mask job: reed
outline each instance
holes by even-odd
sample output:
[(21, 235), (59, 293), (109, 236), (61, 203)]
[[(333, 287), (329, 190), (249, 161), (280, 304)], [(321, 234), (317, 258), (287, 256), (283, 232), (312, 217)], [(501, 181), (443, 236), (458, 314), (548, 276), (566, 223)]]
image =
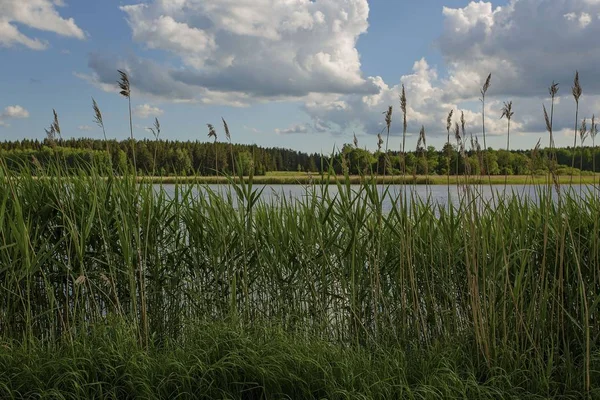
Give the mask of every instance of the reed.
[[(252, 176), (227, 179), (229, 184), (217, 189), (193, 182), (168, 187), (139, 179), (135, 170), (107, 180), (97, 164), (81, 165), (74, 175), (60, 158), (35, 173), (27, 163), (15, 172), (0, 155), (0, 334), (0, 398), (63, 397), (77, 398), (193, 398), (201, 392), (212, 398), (571, 398), (598, 398), (600, 377), (600, 283), (597, 230), (600, 217), (600, 201), (595, 190), (557, 190), (539, 185), (531, 199), (517, 195), (496, 197), (473, 185), (443, 205), (429, 197), (407, 196), (392, 185), (377, 187), (377, 176), (362, 176), (355, 186), (348, 175), (332, 184), (308, 185), (302, 195), (292, 198), (282, 193), (267, 198)], [(465, 118), (451, 126), (453, 112), (449, 114), (447, 132), (453, 127), (460, 156), (465, 157)], [(420, 130), (416, 151), (425, 156), (425, 127)], [(483, 152), (476, 136), (471, 143), (483, 170)], [(48, 132), (61, 135), (57, 113)], [(539, 141), (532, 155), (532, 164), (539, 156)], [(391, 106), (385, 116), (389, 136)], [(216, 140), (215, 128), (209, 125), (209, 136)], [(465, 188), (470, 181), (465, 163)]]
[[(500, 118), (506, 118), (507, 120), (507, 152), (511, 151), (510, 150), (510, 124), (512, 117), (515, 114), (512, 110), (512, 101), (508, 101), (510, 102), (505, 102), (503, 107), (502, 109), (502, 113)], [(505, 189), (506, 187), (506, 183), (508, 176), (507, 171), (505, 174)]]
[[(578, 71), (576, 71), (572, 88), (572, 94), (574, 99), (576, 103), (575, 119), (574, 136), (573, 149), (572, 164), (571, 166), (573, 170), (575, 165), (576, 142), (578, 131), (578, 126), (579, 100), (582, 94), (582, 89), (579, 80), (579, 76)], [(571, 185), (572, 181), (573, 173), (571, 173)]]

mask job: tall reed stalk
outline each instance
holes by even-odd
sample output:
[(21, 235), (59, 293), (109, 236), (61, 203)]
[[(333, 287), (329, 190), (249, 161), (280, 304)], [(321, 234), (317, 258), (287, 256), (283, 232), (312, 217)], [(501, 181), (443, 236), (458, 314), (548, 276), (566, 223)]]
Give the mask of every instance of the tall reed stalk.
[(215, 174), (219, 176), (218, 165), (218, 158), (217, 139), (217, 135), (213, 125), (211, 124), (207, 124), (208, 130), (208, 137), (210, 138), (214, 138), (214, 142), (215, 160)]
[(579, 75), (577, 70), (574, 79), (574, 83), (572, 87), (572, 94), (576, 103), (575, 123), (574, 132), (574, 139), (572, 153), (573, 151), (572, 159), (570, 183), (572, 185), (573, 181), (573, 177), (575, 161), (576, 147), (576, 142), (578, 130), (578, 124), (579, 100), (582, 93), (582, 89), (579, 82)]
[(451, 153), (450, 134), (450, 130), (452, 126), (452, 118), (454, 110), (450, 110), (446, 121), (447, 139), (445, 147), (446, 159), (447, 178), (448, 194), (448, 201), (450, 201), (450, 175)]
[[(510, 102), (505, 102), (503, 107), (502, 110), (501, 119), (505, 117), (506, 117), (507, 121), (507, 153), (511, 152), (510, 151), (510, 125), (511, 119), (514, 114), (512, 110), (512, 101), (508, 101)], [(507, 181), (507, 172), (509, 171), (505, 171), (505, 181), (504, 188), (506, 191)]]
[(592, 116), (592, 117), (590, 129), (590, 136), (592, 139), (592, 168), (594, 176), (593, 181), (593, 185), (596, 186), (596, 151), (595, 138), (598, 132), (597, 124), (595, 122), (595, 115)]

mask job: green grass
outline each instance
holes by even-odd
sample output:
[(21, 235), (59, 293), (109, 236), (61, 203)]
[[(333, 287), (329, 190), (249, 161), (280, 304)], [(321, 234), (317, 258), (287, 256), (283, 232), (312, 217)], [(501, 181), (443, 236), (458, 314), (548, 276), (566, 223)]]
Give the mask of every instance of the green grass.
[(394, 199), (391, 211), (382, 210), (386, 188), (367, 182), (351, 188), (352, 179), (339, 182), (334, 195), (325, 184), (296, 201), (283, 198), (264, 203), (254, 180), (225, 186), (236, 195), (222, 195), (201, 184), (177, 185), (171, 198), (148, 181), (138, 182), (134, 175), (105, 179), (93, 168), (65, 178), (59, 159), (54, 169), (40, 172), (51, 179), (38, 179), (25, 169), (15, 176), (0, 167), (0, 326), (0, 398), (170, 398), (174, 392), (187, 399), (204, 392), (208, 398), (599, 398), (600, 376), (600, 262), (599, 258), (600, 200), (596, 191), (562, 189), (557, 201), (552, 199), (553, 186), (539, 186), (537, 204), (521, 198), (482, 200), (475, 185), (466, 187), (456, 208), (411, 197), (411, 187)]
[[(185, 342), (176, 345), (170, 343), (160, 347), (141, 348), (134, 332), (119, 323), (95, 328), (88, 336), (50, 348), (39, 345), (27, 347), (11, 344), (0, 350), (0, 397), (5, 398), (124, 399), (142, 398), (147, 399), (213, 399), (218, 398), (241, 399), (398, 399), (501, 399), (543, 398), (527, 392), (527, 386), (532, 383), (524, 370), (480, 372), (486, 368), (476, 364), (467, 343), (435, 344), (428, 349), (393, 347), (369, 349), (358, 347), (342, 347), (320, 340), (286, 334), (279, 330), (259, 328), (241, 329), (228, 323), (198, 324), (186, 336)], [(562, 398), (577, 398), (579, 393), (567, 391)], [(527, 363), (520, 359), (520, 368), (528, 368)], [(596, 389), (591, 395), (600, 395)]]

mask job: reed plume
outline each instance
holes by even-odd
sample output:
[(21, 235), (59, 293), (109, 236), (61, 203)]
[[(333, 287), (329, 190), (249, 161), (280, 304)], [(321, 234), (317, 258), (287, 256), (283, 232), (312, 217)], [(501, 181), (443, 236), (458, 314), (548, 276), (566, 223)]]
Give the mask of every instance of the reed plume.
[(208, 125), (207, 123), (208, 131), (208, 137), (210, 138), (214, 138), (215, 159), (215, 172), (217, 176), (218, 174), (218, 162), (217, 141), (217, 134), (213, 125), (209, 123)]
[(389, 158), (388, 152), (389, 146), (389, 138), (392, 120), (393, 107), (389, 106), (387, 111), (384, 111), (383, 114), (385, 114), (385, 122), (387, 130), (386, 144), (385, 149), (385, 163), (386, 165), (384, 171), (384, 178), (385, 176), (386, 171), (389, 167), (390, 171), (392, 167), (391, 162)]
[(108, 156), (109, 164), (112, 170), (112, 159), (110, 151), (109, 145), (106, 134), (105, 127), (102, 114), (100, 109), (97, 103), (92, 96), (92, 106), (94, 113), (94, 118), (93, 120), (96, 125), (102, 129), (104, 141), (106, 146), (107, 156)]
[(132, 153), (134, 168), (134, 173), (137, 174), (137, 167), (135, 145), (135, 141), (133, 131), (132, 117), (131, 98), (131, 87), (129, 78), (127, 73), (121, 70), (117, 70), (120, 76), (120, 80), (117, 82), (120, 90), (120, 94), (128, 100), (129, 117), (130, 131), (130, 139), (131, 143)]
[(449, 197), (450, 173), (450, 150), (451, 152), (450, 146), (451, 148), (450, 141), (450, 130), (452, 126), (452, 118), (454, 110), (450, 110), (449, 114), (448, 114), (446, 122), (447, 122), (446, 126), (447, 132), (447, 140), (445, 148), (446, 158), (447, 179), (448, 191), (448, 195)]
[[(502, 113), (500, 118), (506, 118), (507, 120), (507, 152), (510, 152), (510, 125), (511, 119), (514, 114), (512, 110), (512, 101), (508, 101), (510, 102), (504, 102), (503, 108), (502, 109)], [(508, 171), (506, 168), (505, 173), (505, 184), (504, 186), (506, 190), (507, 182), (507, 177)]]
[[(146, 128), (151, 131), (154, 137), (156, 142), (158, 142), (160, 135), (161, 132), (160, 125), (158, 118), (155, 117), (155, 119), (153, 127)], [(157, 150), (157, 145), (155, 142), (154, 153), (153, 164), (153, 168), (152, 175), (155, 175), (156, 170)]]
[(236, 175), (235, 168), (234, 156), (233, 151), (233, 146), (232, 144), (230, 131), (227, 123), (223, 116), (222, 118), (223, 126), (224, 127), (225, 135), (229, 143), (231, 157), (232, 167), (232, 171), (234, 176)]
[(458, 155), (460, 148), (462, 140), (460, 131), (460, 127), (458, 122), (455, 122), (454, 133), (455, 139), (457, 144), (456, 153), (457, 151), (456, 164), (456, 168), (455, 175), (456, 173), (457, 187), (458, 185), (459, 179), (458, 181), (459, 169), (459, 159)]
[(403, 177), (406, 173), (406, 156), (405, 147), (407, 128), (407, 102), (404, 84), (403, 83), (400, 99), (401, 110), (403, 114), (403, 130), (402, 153), (402, 159)]
[(580, 85), (578, 72), (577, 70), (574, 79), (574, 83), (572, 87), (572, 94), (574, 99), (576, 103), (575, 124), (574, 133), (574, 142), (572, 152), (573, 152), (572, 159), (572, 163), (571, 168), (572, 166), (570, 182), (572, 184), (573, 177), (576, 147), (576, 143), (578, 127), (578, 118), (579, 100), (582, 93), (582, 89)]
[[(549, 93), (551, 97), (551, 110), (549, 123), (550, 129), (549, 128), (550, 138), (550, 146), (552, 149), (555, 145), (554, 141), (552, 128), (553, 120), (554, 107), (555, 99), (559, 89), (559, 84), (553, 81), (550, 87), (549, 88)], [(546, 121), (548, 127), (548, 121), (546, 117)]]
[[(491, 73), (490, 73), (480, 91), (481, 95), (482, 111), (482, 129), (484, 145), (484, 151), (487, 151), (486, 135), (485, 124), (485, 97), (488, 90), (491, 84)], [(487, 166), (484, 165), (484, 168), (487, 172), (488, 170)]]
[(58, 135), (59, 141), (63, 141), (62, 140), (61, 130), (59, 122), (58, 115), (55, 109), (53, 109), (53, 123), (52, 123), (55, 133)]

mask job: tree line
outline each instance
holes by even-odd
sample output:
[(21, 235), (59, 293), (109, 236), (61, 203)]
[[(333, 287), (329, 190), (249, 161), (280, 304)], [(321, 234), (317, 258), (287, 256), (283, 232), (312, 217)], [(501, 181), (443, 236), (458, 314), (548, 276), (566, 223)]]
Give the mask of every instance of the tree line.
[[(157, 140), (104, 140), (84, 138), (76, 138), (55, 141), (27, 139), (0, 143), (0, 153), (8, 168), (16, 171), (25, 166), (34, 172), (58, 160), (69, 169), (75, 171), (85, 165), (94, 165), (101, 168), (109, 168), (118, 173), (134, 167), (134, 151), (136, 172), (143, 175), (166, 176), (178, 176), (252, 173), (259, 175), (274, 171), (291, 171), (319, 173), (331, 170), (338, 174), (384, 174), (449, 175), (464, 174), (516, 175), (539, 174), (548, 172), (550, 159), (554, 163), (556, 173), (563, 174), (594, 171), (600, 164), (600, 155), (594, 147), (520, 150), (500, 150), (476, 148), (460, 151), (448, 143), (440, 151), (432, 146), (404, 153), (391, 151), (370, 151), (351, 144), (344, 145), (340, 151), (332, 154), (306, 153), (283, 148), (268, 148), (252, 145), (212, 142)], [(574, 159), (575, 168), (571, 168)]]

